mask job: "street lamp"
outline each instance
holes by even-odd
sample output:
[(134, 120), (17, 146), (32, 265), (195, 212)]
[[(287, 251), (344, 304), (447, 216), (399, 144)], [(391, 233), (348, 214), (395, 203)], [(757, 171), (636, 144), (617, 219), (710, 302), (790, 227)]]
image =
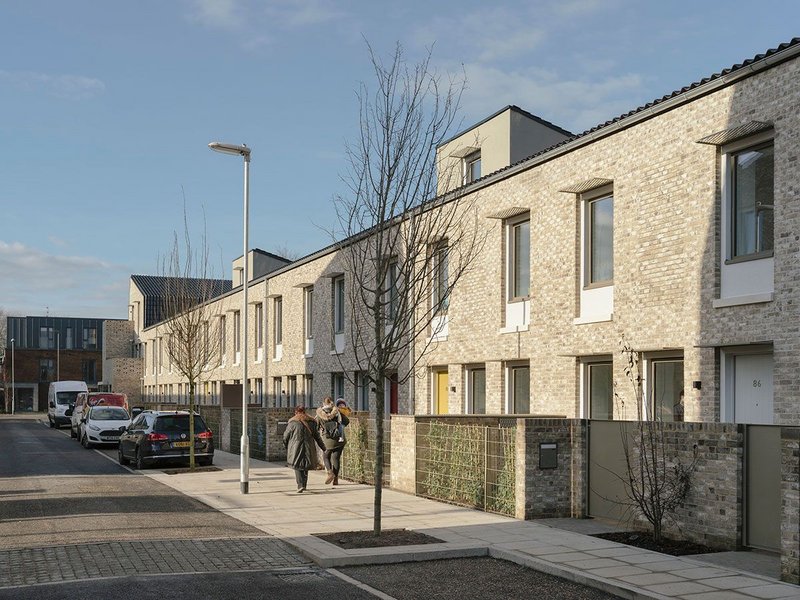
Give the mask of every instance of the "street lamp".
[(244, 160), (244, 198), (243, 221), (243, 259), (242, 278), (243, 294), (242, 309), (241, 346), (243, 368), (242, 379), (242, 434), (240, 444), (240, 490), (242, 494), (249, 494), (249, 440), (247, 424), (248, 394), (249, 383), (248, 378), (247, 334), (248, 328), (248, 247), (249, 225), (249, 169), (251, 149), (244, 145), (238, 145), (216, 142), (210, 142), (209, 146), (212, 150), (223, 153), (242, 156)]
[(12, 360), (12, 375), (11, 398), (11, 415), (15, 414), (15, 361), (14, 357), (15, 339), (13, 338), (9, 341), (11, 342)]

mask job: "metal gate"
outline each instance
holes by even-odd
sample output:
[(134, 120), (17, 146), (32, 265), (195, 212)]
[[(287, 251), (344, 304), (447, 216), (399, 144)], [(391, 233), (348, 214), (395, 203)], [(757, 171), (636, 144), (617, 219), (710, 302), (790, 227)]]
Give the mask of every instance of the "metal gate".
[(746, 427), (745, 458), (745, 545), (772, 551), (780, 551), (781, 543), (780, 535), (781, 521), (781, 426), (749, 425)]

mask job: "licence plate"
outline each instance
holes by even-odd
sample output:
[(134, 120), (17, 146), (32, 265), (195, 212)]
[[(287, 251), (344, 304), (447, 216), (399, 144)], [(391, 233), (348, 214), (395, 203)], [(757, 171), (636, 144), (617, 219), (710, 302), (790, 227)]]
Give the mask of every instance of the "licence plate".
[(177, 442), (173, 442), (171, 447), (175, 448), (190, 447), (190, 442), (188, 441), (181, 441)]
[(103, 441), (117, 441), (119, 440), (119, 436), (104, 436), (100, 438)]

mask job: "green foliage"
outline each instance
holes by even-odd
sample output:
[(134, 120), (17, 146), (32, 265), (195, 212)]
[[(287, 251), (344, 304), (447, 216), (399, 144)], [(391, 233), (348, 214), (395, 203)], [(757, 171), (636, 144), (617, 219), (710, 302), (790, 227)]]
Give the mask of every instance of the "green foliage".
[[(514, 514), (515, 501), (514, 496), (514, 437), (510, 434), (501, 445), (491, 444), (504, 450), (504, 456), (488, 456), (487, 435), (498, 430), (476, 425), (451, 425), (432, 422), (427, 426), (426, 446), (422, 442), (418, 447), (418, 452), (425, 457), (418, 477), (421, 481), (424, 495), (441, 500), (508, 514)], [(500, 468), (487, 468), (494, 463), (502, 464)], [(504, 430), (513, 433), (513, 428)]]
[(369, 421), (367, 417), (352, 416), (346, 430), (346, 437), (347, 441), (342, 454), (340, 475), (344, 478), (361, 483), (371, 483), (374, 478), (374, 469), (367, 463), (366, 458), (370, 450), (368, 425)]

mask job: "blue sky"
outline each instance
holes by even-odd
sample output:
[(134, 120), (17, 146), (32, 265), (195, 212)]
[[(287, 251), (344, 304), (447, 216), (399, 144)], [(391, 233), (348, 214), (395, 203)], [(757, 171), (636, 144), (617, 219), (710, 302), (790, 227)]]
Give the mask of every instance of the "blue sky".
[(629, 0), (563, 0), (556, 2), (407, 1), (400, 3), (312, 0), (186, 0), (88, 1), (0, 0), (0, 255), (0, 307), (11, 314), (126, 318), (129, 274), (158, 274), (158, 257), (168, 251), (173, 231), (182, 227), (184, 196), (194, 231), (200, 230), (204, 211), (216, 274), (230, 278), (230, 261), (242, 252), (242, 160), (211, 152), (206, 145), (213, 140), (248, 144), (253, 150), (251, 169), (251, 247), (303, 255), (329, 244), (334, 215), (331, 198), (345, 189), (339, 177), (346, 169), (342, 146), (358, 134), (356, 90), (360, 82), (373, 81), (362, 35), (385, 57), (399, 40), (413, 62), (434, 42), (434, 65), (443, 72), (465, 70), (469, 82), (460, 113), (465, 127), (511, 103), (577, 133), (799, 35), (800, 2), (767, 1), (754, 10), (753, 2), (645, 2)]

